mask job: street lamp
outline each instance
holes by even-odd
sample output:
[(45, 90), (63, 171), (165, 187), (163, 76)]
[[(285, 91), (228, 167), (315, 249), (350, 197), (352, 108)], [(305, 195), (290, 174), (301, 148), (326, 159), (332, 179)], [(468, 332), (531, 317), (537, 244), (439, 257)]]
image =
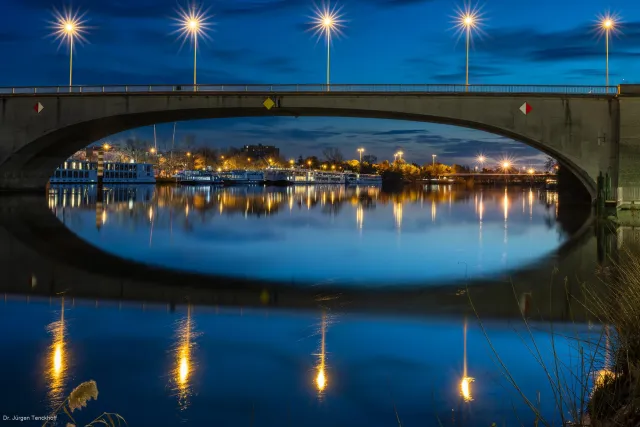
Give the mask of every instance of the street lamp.
[(357, 150), (359, 153), (360, 159), (359, 161), (361, 165), (362, 162), (362, 153), (365, 151), (364, 148), (358, 148)]
[(74, 12), (71, 10), (60, 12), (54, 9), (54, 19), (52, 28), (54, 31), (55, 40), (59, 40), (61, 45), (67, 41), (69, 45), (69, 83), (70, 91), (72, 86), (73, 52), (76, 38), (80, 42), (86, 42), (84, 35), (88, 28), (85, 26), (86, 20), (84, 20), (85, 13), (79, 14), (79, 11)]
[(432, 154), (432, 166), (434, 169), (435, 172), (435, 160), (437, 155), (436, 154)]
[(464, 10), (460, 9), (458, 10), (457, 21), (457, 26), (460, 32), (464, 32), (466, 40), (466, 76), (465, 83), (468, 91), (469, 79), (469, 56), (471, 37), (471, 31), (477, 28), (481, 22), (480, 9), (472, 9), (468, 5)]
[(198, 38), (199, 36), (208, 37), (206, 31), (210, 29), (210, 24), (207, 15), (208, 10), (204, 11), (194, 5), (185, 10), (186, 9), (180, 9), (177, 11), (178, 17), (174, 19), (179, 28), (172, 33), (174, 34), (178, 34), (179, 38), (182, 38), (182, 46), (190, 37), (193, 41), (193, 48), (194, 52), (193, 61), (193, 79), (194, 91), (196, 91), (197, 77), (197, 58)]
[(405, 154), (401, 151), (398, 151), (399, 160), (402, 160), (402, 155)]
[(599, 17), (600, 24), (600, 30), (604, 33), (606, 42), (606, 86), (609, 86), (609, 43), (610, 33), (616, 30), (616, 17), (608, 14)]
[(327, 91), (330, 91), (330, 56), (331, 36), (332, 32), (339, 36), (342, 32), (343, 24), (345, 21), (341, 19), (340, 13), (343, 7), (331, 6), (329, 3), (321, 9), (316, 7), (315, 14), (312, 18), (312, 28), (311, 28), (318, 37), (318, 39), (324, 35), (326, 39), (327, 49), (326, 79)]
[(111, 147), (109, 143), (104, 143), (102, 147), (104, 151), (108, 151)]

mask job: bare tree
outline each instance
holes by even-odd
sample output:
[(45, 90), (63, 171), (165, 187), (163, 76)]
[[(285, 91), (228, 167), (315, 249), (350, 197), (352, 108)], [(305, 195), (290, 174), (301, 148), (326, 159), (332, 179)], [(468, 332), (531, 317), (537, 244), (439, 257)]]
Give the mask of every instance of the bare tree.
[(339, 163), (343, 162), (344, 158), (344, 157), (339, 148), (328, 147), (323, 150), (323, 154), (325, 158), (328, 162), (335, 163)]
[(557, 165), (557, 161), (551, 157), (547, 157), (547, 158), (544, 164), (545, 171), (549, 172), (553, 170)]

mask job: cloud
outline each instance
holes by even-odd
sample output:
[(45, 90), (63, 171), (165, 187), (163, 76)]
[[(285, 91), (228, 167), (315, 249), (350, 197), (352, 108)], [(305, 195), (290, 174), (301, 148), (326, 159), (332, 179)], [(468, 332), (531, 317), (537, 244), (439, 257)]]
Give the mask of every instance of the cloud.
[(422, 129), (408, 129), (406, 130), (396, 130), (382, 131), (370, 133), (372, 135), (377, 135), (375, 136), (384, 135), (402, 135), (421, 134), (427, 132), (426, 130)]
[[(117, 18), (148, 18), (170, 16), (176, 7), (176, 2), (173, 0), (141, 0), (131, 1), (119, 0), (113, 1), (91, 0), (84, 0), (80, 9), (82, 11), (90, 10), (92, 16), (97, 16)], [(47, 0), (20, 0), (19, 5), (24, 8), (36, 11), (53, 11), (53, 5), (51, 1)], [(74, 6), (73, 11), (78, 9)]]
[(220, 8), (220, 15), (247, 15), (251, 14), (256, 15), (262, 15), (278, 13), (288, 9), (304, 6), (308, 7), (309, 3), (307, 0), (238, 0), (227, 2), (227, 5)]
[[(598, 58), (602, 56), (602, 41), (599, 37), (593, 25), (583, 25), (570, 29), (552, 32), (542, 32), (534, 28), (495, 28), (490, 30), (488, 38), (484, 43), (477, 43), (475, 50), (481, 53), (516, 61), (520, 60), (538, 62), (565, 61)], [(635, 58), (640, 57), (638, 46), (640, 42), (640, 22), (631, 22), (624, 25), (620, 38), (614, 38), (611, 43), (611, 55), (627, 58)]]
[[(482, 77), (495, 77), (508, 75), (504, 68), (490, 66), (476, 65), (471, 65), (469, 71), (470, 75), (475, 78)], [(460, 71), (445, 73), (438, 73), (431, 75), (431, 78), (437, 81), (451, 82), (460, 81), (464, 81), (466, 76), (466, 71), (462, 68)]]
[(377, 5), (381, 7), (397, 7), (417, 5), (421, 5), (435, 0), (373, 0)]

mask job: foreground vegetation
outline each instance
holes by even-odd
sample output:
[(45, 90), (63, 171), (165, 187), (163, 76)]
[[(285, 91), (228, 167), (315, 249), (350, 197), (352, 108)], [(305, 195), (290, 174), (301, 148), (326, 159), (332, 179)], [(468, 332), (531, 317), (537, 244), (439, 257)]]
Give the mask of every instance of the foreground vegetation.
[[(56, 421), (61, 414), (65, 414), (71, 422), (66, 423), (66, 427), (77, 427), (78, 425), (72, 414), (76, 410), (80, 410), (87, 405), (90, 400), (97, 400), (98, 396), (98, 391), (96, 382), (92, 380), (81, 383), (76, 387), (51, 415), (49, 420), (44, 423), (43, 427), (50, 425), (57, 425)], [(99, 425), (104, 425), (110, 427), (122, 426), (127, 424), (123, 417), (115, 413), (103, 412), (88, 423), (84, 427), (93, 427)]]
[[(533, 399), (525, 394), (491, 342), (473, 303), (473, 299), (467, 291), (470, 303), (480, 322), (481, 328), (505, 377), (535, 416), (534, 425), (558, 425), (553, 422), (559, 418), (564, 426), (588, 426), (597, 427), (640, 426), (640, 265), (639, 250), (621, 250), (617, 259), (611, 259), (608, 266), (599, 271), (600, 283), (582, 284), (580, 295), (570, 294), (567, 286), (568, 278), (563, 279), (567, 298), (576, 302), (604, 327), (598, 337), (576, 333), (573, 337), (561, 336), (551, 328), (550, 334), (552, 355), (543, 354), (540, 343), (533, 338), (533, 327), (524, 312), (522, 312), (526, 333), (520, 337), (540, 366), (550, 386), (556, 408), (540, 408), (540, 394)], [(574, 345), (576, 363), (567, 363), (566, 356), (559, 355), (559, 340), (571, 341)], [(542, 414), (553, 412), (552, 418), (546, 417)], [(552, 282), (550, 286), (560, 285)]]

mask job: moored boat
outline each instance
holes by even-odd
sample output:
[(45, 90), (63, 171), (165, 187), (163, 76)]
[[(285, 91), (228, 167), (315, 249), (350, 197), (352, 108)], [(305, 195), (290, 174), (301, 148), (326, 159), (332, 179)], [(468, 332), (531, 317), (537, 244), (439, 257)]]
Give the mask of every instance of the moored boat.
[(265, 177), (265, 173), (262, 171), (234, 170), (226, 172), (222, 172), (220, 175), (224, 184), (227, 185), (252, 184), (260, 184), (264, 183)]
[(291, 170), (283, 169), (270, 169), (265, 170), (264, 175), (264, 180), (267, 185), (276, 185), (280, 186), (293, 184), (293, 176)]
[(345, 184), (346, 182), (345, 173), (329, 172), (323, 172), (317, 171), (314, 173), (315, 177), (315, 184)]
[[(103, 183), (123, 183), (152, 184), (156, 182), (153, 165), (145, 163), (136, 163), (104, 162)], [(98, 179), (97, 172), (97, 162), (93, 162), (69, 159), (56, 169), (50, 179), (50, 184), (85, 183), (97, 183)]]
[(185, 185), (218, 185), (223, 183), (222, 179), (219, 175), (214, 173), (210, 171), (196, 170), (184, 170), (175, 175), (176, 181), (177, 183)]

